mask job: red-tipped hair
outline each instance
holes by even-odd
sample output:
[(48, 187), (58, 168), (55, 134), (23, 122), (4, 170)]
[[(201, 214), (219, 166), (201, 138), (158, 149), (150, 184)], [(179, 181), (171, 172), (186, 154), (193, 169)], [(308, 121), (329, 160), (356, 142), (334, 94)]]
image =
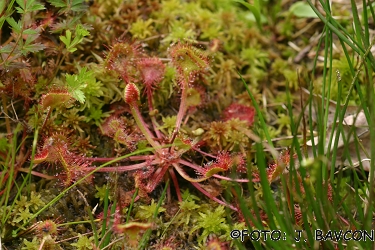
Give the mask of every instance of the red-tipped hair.
[(140, 44), (132, 42), (117, 42), (110, 48), (110, 52), (108, 53), (107, 58), (105, 64), (108, 69), (116, 71), (122, 78), (125, 83), (129, 83), (134, 80), (136, 73), (136, 62), (139, 58), (143, 56), (140, 48)]
[(153, 91), (162, 80), (164, 76), (165, 72), (165, 66), (160, 59), (156, 58), (141, 58), (137, 63), (138, 70), (140, 71), (143, 84), (145, 85), (145, 91), (148, 96), (151, 96)]

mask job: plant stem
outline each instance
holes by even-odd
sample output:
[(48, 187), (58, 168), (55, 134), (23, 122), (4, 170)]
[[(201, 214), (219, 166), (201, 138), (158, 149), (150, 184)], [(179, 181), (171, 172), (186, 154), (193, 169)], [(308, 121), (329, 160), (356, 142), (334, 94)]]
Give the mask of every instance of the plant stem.
[(155, 150), (160, 153), (161, 147), (161, 145), (157, 142), (153, 140), (153, 136), (154, 137), (151, 132), (147, 127), (147, 125), (144, 121), (140, 113), (138, 106), (134, 105), (130, 105), (131, 111), (132, 114), (139, 128), (144, 135), (146, 139)]
[(174, 172), (172, 168), (169, 168), (169, 173), (172, 180), (174, 184), (176, 191), (177, 196), (179, 201), (181, 202), (182, 200), (181, 192), (178, 184), (178, 181)]
[[(162, 134), (161, 134), (159, 129), (157, 127), (157, 123), (156, 119), (154, 115), (153, 115), (151, 116), (150, 116), (154, 131), (157, 137), (158, 138), (162, 138)], [(154, 111), (152, 100), (152, 94), (151, 92), (147, 92), (147, 96), (148, 102), (149, 111), (150, 113)]]
[(200, 178), (198, 179), (192, 178), (186, 174), (186, 172), (178, 165), (180, 164), (174, 163), (173, 165), (177, 172), (186, 180), (193, 183), (200, 182), (204, 181), (210, 178), (212, 176)]
[(30, 173), (35, 176), (37, 176), (47, 180), (52, 180), (57, 178), (55, 176), (51, 176), (35, 171), (30, 171), (29, 169), (23, 168), (19, 168), (18, 170), (19, 172)]
[[(140, 169), (147, 166), (159, 164), (159, 161), (156, 161), (156, 160), (152, 162), (145, 162), (137, 164), (127, 166), (105, 167), (99, 169), (95, 172), (122, 172), (135, 170)], [(86, 170), (91, 171), (96, 169), (96, 167), (87, 167)]]
[(192, 183), (197, 189), (211, 199), (224, 206), (228, 207), (233, 210), (236, 211), (238, 211), (238, 209), (232, 206), (213, 196), (205, 190), (197, 183)]
[(176, 124), (176, 132), (178, 132), (180, 128), (183, 118), (186, 112), (187, 106), (186, 108), (187, 94), (187, 84), (184, 84), (183, 88), (182, 86), (181, 100), (178, 115), (177, 113)]
[[(121, 161), (117, 161), (119, 162), (131, 160), (130, 161), (148, 160), (154, 159), (156, 157), (153, 155), (140, 155), (138, 156), (132, 156), (128, 158), (122, 159)], [(85, 162), (86, 161), (95, 162), (106, 162), (117, 159), (116, 157), (84, 157)]]
[[(190, 162), (183, 160), (180, 159), (179, 162), (181, 164), (192, 168), (198, 172), (203, 174), (202, 167), (194, 164)], [(246, 183), (250, 181), (247, 179), (234, 179), (227, 177), (222, 176), (217, 174), (214, 174), (213, 177), (224, 180), (237, 182)]]

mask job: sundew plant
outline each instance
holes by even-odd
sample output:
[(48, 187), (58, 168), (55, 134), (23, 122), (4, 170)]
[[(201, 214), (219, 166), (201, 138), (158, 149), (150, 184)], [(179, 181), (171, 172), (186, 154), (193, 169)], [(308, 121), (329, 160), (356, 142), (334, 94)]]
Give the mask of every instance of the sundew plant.
[(7, 0), (0, 2), (0, 92), (1, 96), (0, 135), (0, 249), (318, 249), (373, 249), (374, 239), (374, 164), (371, 160), (375, 154), (373, 71), (375, 67), (373, 52), (374, 7), (371, 2), (282, 1), (204, 0), (140, 0), (136, 1), (102, 0)]

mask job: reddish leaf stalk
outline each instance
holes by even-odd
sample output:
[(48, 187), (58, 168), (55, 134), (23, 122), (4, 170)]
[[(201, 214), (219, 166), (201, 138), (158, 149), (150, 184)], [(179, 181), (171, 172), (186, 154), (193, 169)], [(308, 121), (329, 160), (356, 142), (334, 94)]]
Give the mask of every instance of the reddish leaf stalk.
[[(203, 174), (204, 174), (202, 167), (192, 163), (185, 160), (180, 159), (178, 162), (180, 162), (179, 163), (192, 168), (196, 170), (198, 173)], [(242, 183), (246, 183), (250, 181), (247, 179), (234, 179), (227, 177), (216, 174), (212, 175), (212, 176), (217, 178), (220, 179), (224, 180), (237, 182)]]
[(176, 124), (176, 131), (179, 131), (181, 125), (187, 109), (186, 105), (187, 97), (187, 88), (183, 86), (181, 96), (181, 100), (178, 115), (177, 113)]
[(181, 202), (182, 200), (182, 198), (178, 182), (177, 178), (173, 170), (174, 169), (169, 168), (169, 173), (172, 180), (174, 184), (176, 191), (177, 196), (179, 201)]
[(160, 163), (160, 161), (156, 160), (152, 162), (142, 162), (142, 163), (125, 166), (106, 167), (101, 168), (99, 169), (97, 167), (87, 167), (86, 170), (91, 171), (97, 169), (99, 170), (95, 171), (98, 172), (122, 172), (136, 170), (141, 169), (144, 167), (146, 167), (152, 165), (156, 165)]
[(154, 149), (158, 152), (160, 152), (161, 148), (162, 148), (160, 144), (154, 140), (153, 141), (154, 136), (150, 130), (148, 129), (147, 125), (143, 119), (143, 118), (141, 115), (138, 107), (134, 105), (131, 105), (131, 112), (139, 128), (144, 135), (146, 139)]
[(233, 210), (237, 212), (238, 212), (238, 209), (235, 207), (229, 204), (228, 204), (221, 200), (213, 196), (205, 190), (197, 183), (192, 183), (192, 185), (196, 187), (198, 190), (211, 199), (224, 206), (228, 207)]

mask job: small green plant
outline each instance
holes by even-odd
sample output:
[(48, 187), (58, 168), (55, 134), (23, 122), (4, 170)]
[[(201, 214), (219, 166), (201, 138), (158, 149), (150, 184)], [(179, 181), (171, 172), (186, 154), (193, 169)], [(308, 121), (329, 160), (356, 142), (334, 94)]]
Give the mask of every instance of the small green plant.
[(84, 37), (89, 35), (90, 33), (81, 25), (77, 25), (74, 36), (73, 41), (72, 38), (72, 33), (70, 30), (66, 30), (66, 32), (65, 36), (60, 36), (60, 40), (64, 43), (68, 52), (72, 53), (76, 51), (77, 50), (76, 46), (81, 43), (82, 43)]

